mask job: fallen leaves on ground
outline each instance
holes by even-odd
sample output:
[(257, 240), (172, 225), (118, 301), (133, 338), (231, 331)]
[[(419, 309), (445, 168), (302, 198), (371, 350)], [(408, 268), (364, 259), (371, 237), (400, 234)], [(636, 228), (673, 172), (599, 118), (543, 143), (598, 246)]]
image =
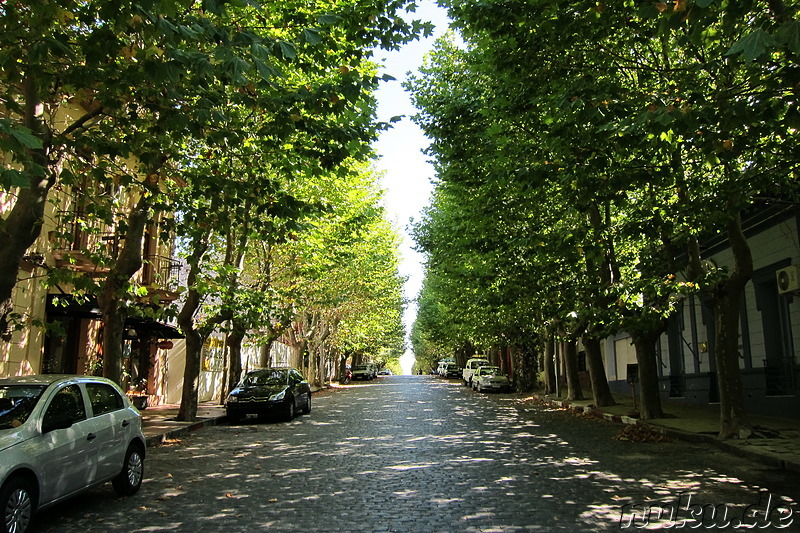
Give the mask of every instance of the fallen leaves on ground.
[(663, 434), (648, 426), (630, 425), (626, 425), (620, 433), (611, 438), (615, 440), (635, 442), (670, 442), (670, 439)]

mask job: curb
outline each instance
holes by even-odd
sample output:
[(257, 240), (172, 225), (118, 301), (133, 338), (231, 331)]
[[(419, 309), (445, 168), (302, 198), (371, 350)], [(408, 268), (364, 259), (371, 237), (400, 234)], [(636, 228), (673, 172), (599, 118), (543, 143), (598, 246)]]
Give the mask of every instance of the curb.
[(148, 448), (158, 446), (169, 440), (184, 436), (191, 432), (195, 431), (204, 427), (218, 425), (220, 422), (228, 420), (225, 415), (219, 417), (202, 419), (198, 420), (187, 425), (169, 430), (161, 434), (146, 437), (145, 441)]
[(744, 448), (710, 435), (689, 432), (657, 425), (631, 417), (603, 412), (602, 409), (591, 407), (572, 406), (569, 400), (554, 400), (538, 394), (532, 395), (538, 401), (547, 406), (562, 409), (579, 414), (586, 414), (615, 423), (646, 427), (673, 439), (699, 444), (710, 444), (727, 453), (772, 467), (800, 474), (800, 462), (783, 459)]

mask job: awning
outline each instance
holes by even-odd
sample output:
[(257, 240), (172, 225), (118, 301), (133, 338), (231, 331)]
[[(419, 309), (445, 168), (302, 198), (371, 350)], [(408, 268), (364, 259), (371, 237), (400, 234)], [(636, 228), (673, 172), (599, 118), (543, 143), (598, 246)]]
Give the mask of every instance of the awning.
[[(47, 305), (46, 309), (48, 320), (57, 317), (70, 317), (86, 319), (101, 320), (102, 315), (95, 297), (79, 298), (72, 295), (63, 295), (49, 294), (47, 298)], [(148, 318), (136, 317), (128, 317), (125, 322), (125, 339), (145, 338), (158, 339), (176, 339), (186, 337), (175, 326)]]
[(150, 319), (129, 317), (125, 323), (126, 328), (135, 330), (137, 334), (137, 338), (147, 337), (157, 339), (174, 339), (185, 338), (185, 335), (181, 333), (177, 327), (161, 322)]

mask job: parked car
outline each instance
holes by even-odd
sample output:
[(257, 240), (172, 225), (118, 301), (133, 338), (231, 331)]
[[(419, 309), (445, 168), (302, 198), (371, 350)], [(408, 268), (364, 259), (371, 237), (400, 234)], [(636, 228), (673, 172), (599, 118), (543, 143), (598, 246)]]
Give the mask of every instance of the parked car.
[(378, 373), (378, 375), (387, 376), (393, 375), (393, 373), (390, 369), (386, 368), (382, 368)]
[(352, 372), (353, 376), (352, 377), (353, 380), (370, 380), (374, 379), (373, 370), (371, 365), (365, 364), (363, 365), (357, 365), (353, 367)]
[(439, 361), (437, 368), (433, 373), (440, 376), (444, 376), (447, 368), (448, 364), (455, 363), (455, 360), (452, 358), (446, 358)]
[(225, 406), (228, 419), (231, 423), (236, 423), (242, 420), (248, 415), (268, 416), (278, 414), (286, 420), (292, 420), (300, 410), (305, 415), (311, 412), (311, 390), (309, 384), (297, 369), (286, 367), (271, 367), (248, 372), (236, 387), (228, 395)]
[(453, 363), (448, 363), (444, 368), (441, 373), (442, 377), (447, 378), (458, 378), (462, 376), (462, 370), (457, 364)]
[(472, 386), (472, 376), (476, 369), (480, 366), (487, 366), (491, 364), (488, 359), (484, 357), (476, 357), (468, 359), (462, 372), (462, 378), (464, 386)]
[(507, 375), (501, 371), (499, 367), (493, 366), (481, 366), (476, 369), (472, 379), (472, 388), (479, 392), (490, 391), (511, 392), (511, 383)]
[(0, 378), (0, 510), (2, 517), (0, 531), (25, 532), (29, 526), (34, 513), (92, 487), (110, 481), (119, 495), (132, 495), (139, 490), (143, 478), (146, 447), (140, 414), (116, 383), (100, 377), (63, 375), (36, 375), (32, 376)]

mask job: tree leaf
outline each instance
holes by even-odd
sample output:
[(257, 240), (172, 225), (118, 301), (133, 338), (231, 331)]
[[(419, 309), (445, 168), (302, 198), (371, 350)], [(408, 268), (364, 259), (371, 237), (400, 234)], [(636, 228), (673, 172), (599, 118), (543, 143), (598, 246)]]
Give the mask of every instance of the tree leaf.
[(283, 56), (288, 59), (294, 59), (297, 55), (297, 51), (295, 47), (292, 43), (285, 41), (279, 41), (278, 43), (280, 51)]
[(24, 147), (30, 149), (39, 149), (43, 146), (42, 141), (31, 132), (31, 130), (23, 126), (12, 126), (8, 120), (0, 121), (0, 134), (6, 134), (14, 138)]
[(779, 43), (786, 46), (796, 54), (800, 54), (800, 21), (795, 20), (784, 24), (776, 31), (776, 38)]
[(312, 28), (308, 29), (303, 29), (303, 40), (309, 44), (314, 45), (318, 44), (323, 41), (320, 35), (319, 30)]
[(30, 184), (28, 176), (24, 173), (15, 169), (0, 169), (0, 188), (7, 190), (11, 188), (19, 187), (20, 188), (28, 188)]
[(324, 25), (333, 25), (337, 23), (340, 19), (340, 17), (336, 15), (332, 14), (326, 14), (318, 17), (317, 20), (318, 23)]
[(753, 61), (766, 54), (777, 45), (775, 39), (763, 30), (759, 28), (742, 38), (729, 49), (725, 54), (727, 56), (741, 54), (745, 61)]

